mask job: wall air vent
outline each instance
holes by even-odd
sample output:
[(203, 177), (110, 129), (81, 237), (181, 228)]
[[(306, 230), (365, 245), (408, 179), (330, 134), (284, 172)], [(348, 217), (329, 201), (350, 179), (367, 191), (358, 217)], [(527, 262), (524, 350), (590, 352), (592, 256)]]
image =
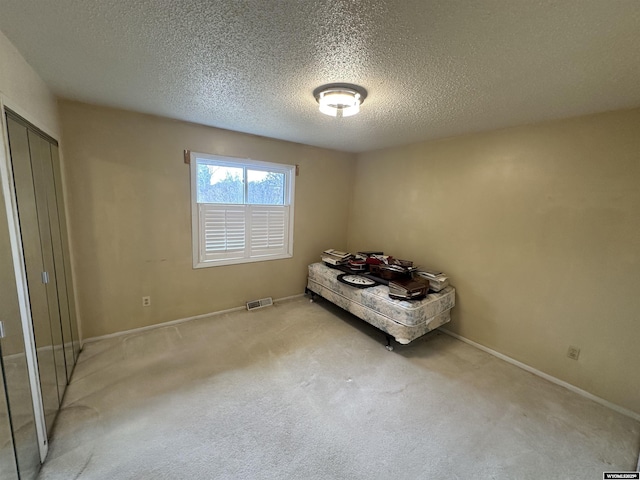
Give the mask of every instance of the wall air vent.
[(273, 302), (271, 297), (267, 297), (269, 298), (258, 299), (260, 300), (255, 300), (247, 302), (247, 310), (252, 310), (256, 309), (273, 305)]

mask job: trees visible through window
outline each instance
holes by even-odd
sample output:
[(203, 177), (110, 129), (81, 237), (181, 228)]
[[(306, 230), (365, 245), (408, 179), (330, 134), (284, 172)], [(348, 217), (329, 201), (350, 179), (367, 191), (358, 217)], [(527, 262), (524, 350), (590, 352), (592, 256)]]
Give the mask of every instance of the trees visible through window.
[(271, 171), (246, 169), (247, 198), (245, 203), (244, 198), (245, 186), (244, 169), (240, 168), (199, 163), (197, 175), (198, 185), (197, 195), (199, 203), (211, 203), (240, 204), (244, 203), (270, 205), (283, 205), (285, 197), (285, 174)]

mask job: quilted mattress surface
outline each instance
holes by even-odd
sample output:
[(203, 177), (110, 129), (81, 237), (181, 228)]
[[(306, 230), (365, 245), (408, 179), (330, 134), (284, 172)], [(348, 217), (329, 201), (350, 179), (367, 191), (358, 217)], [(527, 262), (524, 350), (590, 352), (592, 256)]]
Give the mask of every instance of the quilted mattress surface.
[(431, 320), (450, 310), (455, 304), (455, 289), (449, 286), (437, 293), (430, 292), (423, 300), (399, 300), (390, 298), (388, 286), (380, 285), (362, 289), (350, 286), (338, 281), (337, 277), (345, 272), (329, 267), (322, 263), (315, 263), (308, 266), (308, 285), (311, 290), (321, 294), (314, 286), (325, 288), (347, 299), (390, 319), (394, 322), (404, 326), (411, 327), (428, 324)]

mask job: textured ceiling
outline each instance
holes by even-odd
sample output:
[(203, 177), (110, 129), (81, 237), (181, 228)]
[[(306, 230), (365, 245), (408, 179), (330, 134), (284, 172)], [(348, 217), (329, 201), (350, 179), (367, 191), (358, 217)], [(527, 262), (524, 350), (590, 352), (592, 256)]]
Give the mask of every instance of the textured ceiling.
[[(601, 111), (640, 106), (640, 2), (636, 0), (361, 0), (174, 0), (0, 0), (0, 28), (57, 95), (72, 99), (145, 112), (243, 132), (347, 151), (364, 151), (418, 141)], [(319, 84), (345, 82), (360, 84), (370, 92), (358, 116), (340, 119), (320, 115), (312, 92)]]

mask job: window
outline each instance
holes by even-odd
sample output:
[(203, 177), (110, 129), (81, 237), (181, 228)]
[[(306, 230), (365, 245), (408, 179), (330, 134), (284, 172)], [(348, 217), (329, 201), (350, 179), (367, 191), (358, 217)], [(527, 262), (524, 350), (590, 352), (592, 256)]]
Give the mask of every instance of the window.
[(286, 258), (291, 257), (293, 250), (293, 230), (294, 166), (191, 152), (193, 264), (196, 268)]

